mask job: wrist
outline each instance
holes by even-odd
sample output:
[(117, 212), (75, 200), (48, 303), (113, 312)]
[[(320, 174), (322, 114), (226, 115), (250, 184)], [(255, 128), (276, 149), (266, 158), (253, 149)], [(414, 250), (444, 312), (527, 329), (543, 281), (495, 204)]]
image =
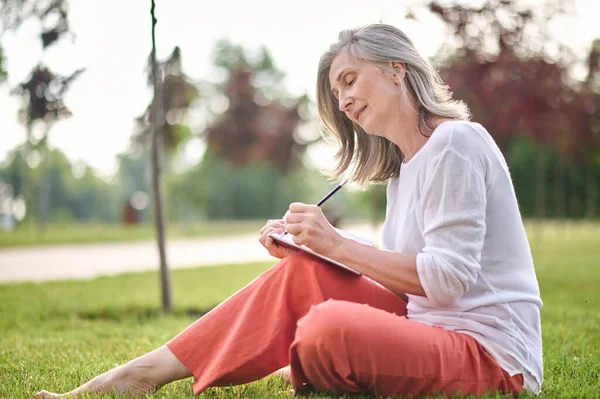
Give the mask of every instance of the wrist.
[(342, 261), (346, 254), (351, 240), (348, 238), (339, 235), (336, 243), (333, 247), (330, 252), (327, 256), (338, 261)]

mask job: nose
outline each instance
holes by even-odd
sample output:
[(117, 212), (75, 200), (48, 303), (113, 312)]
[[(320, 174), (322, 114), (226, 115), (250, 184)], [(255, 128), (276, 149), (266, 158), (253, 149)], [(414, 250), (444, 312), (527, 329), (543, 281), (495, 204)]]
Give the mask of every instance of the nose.
[(349, 107), (352, 103), (352, 98), (349, 96), (344, 96), (340, 95), (338, 102), (339, 110), (342, 112), (346, 112), (349, 108)]

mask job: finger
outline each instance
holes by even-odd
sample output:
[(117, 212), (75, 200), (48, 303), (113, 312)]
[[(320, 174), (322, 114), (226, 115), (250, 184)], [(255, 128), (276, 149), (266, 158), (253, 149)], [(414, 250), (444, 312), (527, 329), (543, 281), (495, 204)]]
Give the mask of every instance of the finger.
[(276, 250), (269, 250), (269, 254), (274, 257), (280, 259), (282, 259), (286, 254), (282, 252), (278, 247)]
[(289, 224), (299, 223), (303, 221), (305, 219), (306, 215), (305, 213), (295, 213), (289, 212), (286, 216), (285, 223), (286, 227)]
[(269, 235), (267, 235), (265, 242), (265, 246), (268, 250), (269, 249), (272, 247), (274, 241), (272, 237)]
[(259, 242), (264, 246), (266, 247), (266, 240), (274, 228), (272, 227), (268, 227), (261, 235), (259, 238)]
[(278, 228), (283, 228), (284, 226), (284, 221), (282, 220), (276, 220), (272, 221), (269, 221), (269, 223), (262, 227), (260, 231), (260, 234), (263, 234), (266, 229), (271, 227)]
[(301, 223), (287, 223), (285, 227), (285, 231), (286, 231), (290, 234), (294, 235), (298, 235), (302, 233), (303, 229), (303, 224)]
[(271, 227), (275, 227), (278, 225), (283, 225), (284, 222), (283, 219), (277, 219), (275, 220), (268, 220), (264, 226), (260, 229), (260, 235), (261, 233), (262, 235), (266, 228)]
[(283, 228), (273, 228), (266, 234), (265, 243), (265, 248), (269, 248), (273, 245), (279, 246), (276, 242), (275, 244), (273, 237), (271, 237), (271, 234), (275, 233), (276, 234), (281, 234), (285, 231), (284, 230)]
[(303, 213), (311, 206), (304, 203), (298, 202), (294, 202), (289, 205), (289, 208), (288, 208), (291, 213)]
[(262, 226), (259, 232), (262, 235), (267, 227), (269, 227), (269, 225), (271, 221), (272, 220), (268, 220), (265, 224), (266, 225)]
[(296, 251), (294, 251), (288, 248), (281, 246), (276, 243), (270, 248), (269, 253), (270, 255), (280, 259), (282, 259), (288, 255)]

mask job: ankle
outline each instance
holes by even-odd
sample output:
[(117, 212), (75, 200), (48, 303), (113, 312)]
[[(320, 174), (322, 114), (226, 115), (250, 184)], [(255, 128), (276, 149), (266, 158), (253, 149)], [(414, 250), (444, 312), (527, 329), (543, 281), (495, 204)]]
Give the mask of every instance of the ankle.
[(160, 386), (159, 382), (154, 378), (156, 375), (156, 366), (140, 359), (135, 359), (125, 364), (119, 373), (118, 378), (121, 384), (125, 386), (134, 388), (138, 393), (148, 393), (156, 391)]

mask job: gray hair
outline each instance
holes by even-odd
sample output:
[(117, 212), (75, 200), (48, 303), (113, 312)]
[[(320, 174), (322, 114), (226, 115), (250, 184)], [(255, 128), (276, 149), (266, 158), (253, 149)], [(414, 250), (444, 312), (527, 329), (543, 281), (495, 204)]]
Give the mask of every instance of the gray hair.
[(318, 119), (322, 134), (327, 141), (333, 136), (339, 147), (335, 157), (338, 165), (329, 173), (330, 177), (337, 180), (347, 173), (348, 168), (352, 165), (351, 173), (346, 177), (364, 186), (370, 183), (383, 183), (394, 177), (398, 176), (404, 156), (397, 146), (385, 138), (368, 135), (359, 125), (352, 122), (338, 107), (338, 101), (332, 93), (329, 78), (330, 67), (335, 57), (345, 52), (358, 59), (370, 62), (384, 70), (389, 70), (390, 62), (400, 62), (405, 64), (407, 85), (417, 101), (419, 117), (419, 129), (423, 135), (423, 126), (426, 131), (432, 131), (434, 127), (429, 123), (432, 117), (442, 117), (463, 120), (470, 120), (470, 112), (464, 102), (453, 100), (448, 86), (443, 82), (438, 73), (424, 58), (420, 56), (411, 40), (398, 28), (384, 24), (373, 24), (353, 29), (344, 30), (339, 33), (338, 42), (331, 45), (328, 51), (321, 56), (317, 76), (317, 97)]

